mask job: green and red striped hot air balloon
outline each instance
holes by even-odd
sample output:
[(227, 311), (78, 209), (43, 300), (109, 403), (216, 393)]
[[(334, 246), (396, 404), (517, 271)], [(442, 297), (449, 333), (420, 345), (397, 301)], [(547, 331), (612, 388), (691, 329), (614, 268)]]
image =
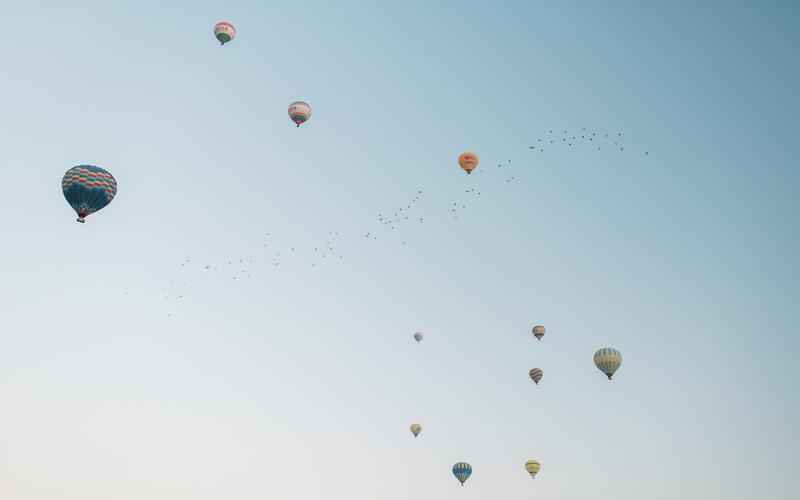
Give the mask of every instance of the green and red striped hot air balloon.
[(221, 21), (216, 23), (214, 27), (214, 34), (218, 41), (223, 45), (233, 40), (236, 36), (236, 29), (233, 24), (227, 21)]

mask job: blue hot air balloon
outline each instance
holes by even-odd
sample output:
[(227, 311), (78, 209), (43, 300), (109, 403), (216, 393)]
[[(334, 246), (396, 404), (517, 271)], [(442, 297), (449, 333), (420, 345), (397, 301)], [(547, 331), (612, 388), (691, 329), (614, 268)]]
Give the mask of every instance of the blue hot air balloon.
[(471, 476), (472, 472), (472, 468), (470, 464), (463, 462), (457, 462), (453, 467), (452, 471), (454, 475), (460, 482), (462, 486), (467, 479)]
[(62, 190), (67, 201), (78, 215), (78, 222), (84, 223), (87, 216), (107, 206), (115, 197), (117, 190), (117, 182), (109, 172), (97, 166), (85, 165), (78, 165), (68, 170), (62, 180)]

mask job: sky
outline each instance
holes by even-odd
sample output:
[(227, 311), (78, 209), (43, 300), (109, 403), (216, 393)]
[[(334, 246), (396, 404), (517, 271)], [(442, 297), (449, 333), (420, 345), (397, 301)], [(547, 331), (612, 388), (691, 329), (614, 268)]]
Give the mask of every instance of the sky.
[[(3, 2), (0, 95), (4, 227), (0, 255), (0, 498), (17, 500), (398, 499), (709, 499), (798, 498), (800, 481), (793, 470), (800, 400), (792, 377), (798, 342), (798, 152), (800, 8), (792, 2), (669, 5), (515, 2), (209, 2)], [(118, 181), (118, 194), (110, 205), (78, 225), (60, 190), (61, 176), (73, 165), (89, 163), (107, 168)], [(611, 383), (593, 366), (592, 354), (605, 345), (620, 350), (624, 362)], [(295, 99), (310, 102), (314, 116), (298, 130), (285, 110)], [(215, 21), (233, 21), (238, 38), (221, 48), (211, 33)], [(482, 164), (468, 177), (455, 162), (464, 150), (476, 151)], [(462, 489), (450, 472), (455, 462), (469, 461), (475, 471)], [(393, 228), (378, 221), (402, 207), (411, 215)], [(543, 464), (534, 481), (523, 469), (529, 457)], [(548, 140), (596, 132), (597, 142)], [(548, 328), (541, 343), (529, 334), (535, 323)], [(527, 377), (533, 366), (545, 371), (539, 386)], [(407, 428), (415, 421), (424, 427), (416, 440)]]

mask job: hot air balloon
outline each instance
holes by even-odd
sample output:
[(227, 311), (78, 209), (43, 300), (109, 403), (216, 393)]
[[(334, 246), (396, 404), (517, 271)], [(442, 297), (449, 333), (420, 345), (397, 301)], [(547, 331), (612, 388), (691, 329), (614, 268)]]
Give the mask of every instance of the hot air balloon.
[(532, 330), (532, 334), (539, 340), (543, 339), (542, 338), (545, 334), (545, 327), (541, 325), (535, 325)]
[(538, 385), (538, 384), (541, 379), (543, 375), (543, 371), (539, 368), (534, 368), (529, 371), (530, 378)]
[(531, 459), (526, 462), (525, 467), (526, 471), (529, 473), (532, 478), (534, 478), (541, 468), (540, 463), (535, 460)]
[(225, 21), (221, 21), (216, 23), (214, 27), (214, 34), (217, 39), (220, 43), (222, 45), (231, 41), (236, 37), (236, 28), (229, 22)]
[(296, 125), (298, 127), (310, 119), (312, 112), (310, 105), (303, 101), (297, 101), (290, 104), (288, 110), (288, 114), (290, 118)]
[(418, 436), (422, 429), (421, 425), (415, 423), (410, 426), (410, 429), (415, 438)]
[(416, 332), (415, 334), (414, 332), (413, 338), (418, 342), (420, 342), (423, 338), (423, 333), (421, 332)]
[(78, 215), (77, 222), (84, 223), (87, 216), (107, 206), (115, 197), (117, 190), (117, 182), (109, 172), (97, 166), (85, 165), (78, 165), (68, 170), (64, 175), (62, 181), (62, 190), (67, 201)]
[(594, 355), (594, 362), (598, 369), (605, 373), (609, 380), (611, 380), (613, 375), (618, 369), (622, 361), (621, 353), (615, 349), (608, 347), (598, 349)]
[(479, 158), (475, 153), (469, 152), (463, 152), (458, 158), (458, 162), (461, 168), (469, 174), (478, 166), (479, 162)]
[(472, 468), (470, 464), (463, 462), (457, 462), (453, 467), (452, 471), (455, 476), (460, 482), (462, 486), (467, 479), (471, 476), (472, 472)]

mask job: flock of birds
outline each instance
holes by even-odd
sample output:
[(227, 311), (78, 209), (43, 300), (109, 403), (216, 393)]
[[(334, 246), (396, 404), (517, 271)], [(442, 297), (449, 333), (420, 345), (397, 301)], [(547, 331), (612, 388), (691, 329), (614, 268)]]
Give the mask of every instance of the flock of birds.
[[(62, 180), (62, 188), (66, 199), (78, 215), (78, 222), (84, 223), (86, 217), (108, 205), (117, 193), (117, 182), (108, 171), (93, 165), (79, 165), (67, 171)], [(528, 148), (541, 153), (552, 147), (575, 148), (588, 145), (599, 151), (604, 147), (621, 152), (625, 151), (622, 132), (608, 133), (581, 128), (578, 132), (550, 130)], [(342, 233), (331, 230), (313, 249), (291, 245), (280, 247), (269, 232), (265, 234), (263, 248), (271, 253), (270, 266), (278, 268), (286, 256), (309, 256), (311, 268), (322, 262), (339, 261), (345, 259), (338, 246)], [(395, 209), (377, 212), (377, 222), (380, 227), (394, 233), (409, 224), (425, 224), (426, 218), (419, 209), (425, 192), (420, 188), (407, 203)], [(253, 257), (242, 257), (215, 263), (193, 263), (189, 257), (179, 264), (182, 269), (198, 268), (203, 272), (226, 271), (232, 281), (252, 279), (250, 267), (255, 261)], [(486, 175), (494, 170), (504, 175), (504, 183), (511, 184), (519, 181), (513, 170), (511, 159), (498, 163), (495, 169), (476, 170), (480, 162), (476, 153), (468, 151), (458, 156), (458, 164), (467, 174)], [(621, 364), (622, 356), (616, 349), (605, 347), (594, 353), (594, 363), (610, 380)], [(463, 198), (449, 203), (447, 216), (455, 220), (468, 208), (469, 200), (482, 199), (482, 191), (475, 187), (464, 189)], [(299, 127), (310, 119), (312, 112), (311, 107), (306, 101), (295, 101), (288, 106), (289, 118)], [(236, 38), (236, 29), (231, 23), (223, 21), (215, 24), (214, 33), (222, 46)], [(451, 470), (462, 486), (472, 473), (472, 466), (466, 462), (457, 462)], [(539, 471), (542, 464), (532, 459), (525, 462), (525, 470), (534, 478)], [(182, 300), (186, 293), (164, 289), (164, 299)], [(544, 374), (541, 368), (531, 368), (529, 376), (538, 386)], [(545, 326), (537, 325), (530, 331), (540, 342), (545, 334)], [(372, 229), (361, 233), (366, 240), (378, 240), (379, 229)], [(409, 428), (415, 439), (422, 431), (422, 425), (414, 422)], [(425, 338), (423, 332), (415, 332), (412, 337), (419, 343)], [(401, 239), (401, 245), (407, 245), (407, 239)]]
[[(538, 138), (534, 144), (529, 146), (529, 149), (538, 151), (543, 153), (548, 145), (565, 145), (570, 148), (576, 147), (582, 144), (591, 144), (599, 152), (604, 145), (610, 148), (617, 149), (621, 152), (625, 151), (625, 147), (622, 141), (623, 133), (618, 131), (616, 135), (605, 132), (592, 131), (582, 127), (578, 133), (574, 135), (568, 130), (563, 130), (560, 134), (550, 129), (545, 137)], [(649, 155), (649, 151), (645, 151), (643, 155)]]

